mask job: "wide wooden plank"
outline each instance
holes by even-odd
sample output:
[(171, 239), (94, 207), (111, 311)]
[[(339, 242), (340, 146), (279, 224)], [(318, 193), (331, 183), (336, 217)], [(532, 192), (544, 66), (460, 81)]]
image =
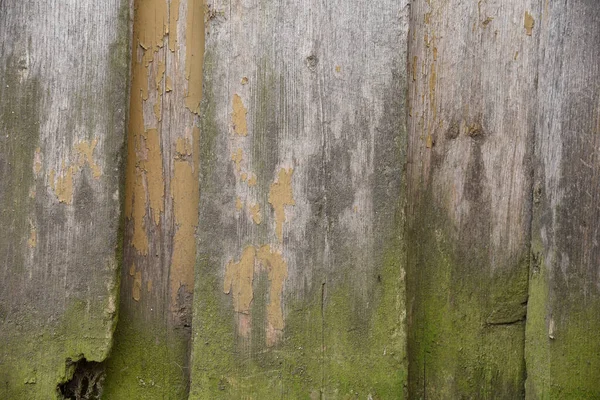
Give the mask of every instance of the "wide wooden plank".
[(58, 397), (57, 386), (70, 379), (76, 368), (80, 367), (78, 375), (87, 374), (90, 391), (96, 390), (101, 371), (82, 363), (105, 360), (110, 348), (115, 321), (117, 296), (118, 234), (121, 191), (119, 187), (126, 111), (128, 58), (127, 1), (0, 1), (0, 399), (48, 399)]
[(599, 224), (600, 216), (600, 10), (598, 2), (591, 0), (577, 0), (566, 2), (545, 2), (538, 22), (541, 35), (538, 88), (539, 99), (536, 134), (534, 198), (534, 214), (532, 236), (532, 255), (527, 323), (527, 376), (526, 393), (528, 399), (585, 399), (600, 398), (600, 242)]
[(407, 299), (408, 319), (409, 393), (412, 398), (491, 398), (514, 399), (522, 397), (524, 384), (524, 333), (528, 278), (529, 228), (531, 213), (531, 163), (536, 105), (536, 86), (539, 1), (458, 1), (420, 0), (411, 2), (411, 31), (409, 35), (409, 118), (407, 184)]
[(198, 171), (199, 109), (202, 92), (202, 67), (204, 52), (204, 4), (202, 0), (135, 0), (133, 13), (132, 73), (129, 117), (125, 199), (124, 257), (121, 278), (119, 323), (115, 335), (115, 345), (109, 360), (104, 395), (108, 399), (186, 399), (189, 388), (189, 360), (196, 243), (195, 232), (198, 224), (199, 188)]
[(191, 398), (403, 398), (405, 379), (404, 278), (402, 193), (405, 138), (405, 69), (408, 10), (407, 1), (302, 1), (213, 0), (208, 3), (208, 14), (200, 147), (200, 226), (194, 301), (192, 383)]

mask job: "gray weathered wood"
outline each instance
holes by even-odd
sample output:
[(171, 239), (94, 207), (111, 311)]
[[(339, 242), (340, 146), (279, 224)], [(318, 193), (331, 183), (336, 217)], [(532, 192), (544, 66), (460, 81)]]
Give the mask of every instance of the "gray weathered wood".
[(541, 31), (538, 89), (534, 192), (534, 214), (532, 236), (532, 255), (526, 341), (527, 376), (526, 393), (528, 399), (585, 399), (600, 398), (600, 205), (600, 4), (592, 0), (578, 0), (566, 2), (545, 1), (536, 25)]
[(531, 162), (535, 121), (538, 26), (534, 21), (539, 13), (538, 1), (459, 1), (419, 0), (411, 3), (411, 30), (409, 34), (409, 120), (407, 182), (407, 283), (409, 378), (409, 395), (414, 398), (518, 398), (522, 395), (524, 378), (524, 321), (526, 308), (530, 218)]
[(132, 56), (132, 69), (125, 199), (124, 259), (121, 277), (120, 318), (115, 335), (115, 345), (109, 361), (104, 396), (109, 399), (186, 399), (189, 388), (189, 353), (196, 242), (195, 233), (198, 222), (198, 174), (199, 108), (202, 91), (202, 62), (204, 54), (204, 4), (202, 0), (131, 0), (134, 10)]
[(119, 0), (98, 1), (28, 1), (2, 0), (0, 6), (0, 399), (49, 399), (58, 396), (57, 385), (69, 379), (75, 368), (68, 363), (84, 358), (89, 361), (102, 361), (109, 353), (115, 321), (117, 294), (117, 240), (120, 204), (119, 182), (126, 110), (127, 86), (127, 2)]
[(217, 0), (208, 2), (208, 16), (201, 132), (200, 221), (198, 262), (194, 307), (195, 311), (191, 398), (377, 398), (402, 398), (406, 372), (405, 357), (404, 299), (401, 192), (405, 139), (405, 69), (408, 8), (406, 1), (293, 1)]

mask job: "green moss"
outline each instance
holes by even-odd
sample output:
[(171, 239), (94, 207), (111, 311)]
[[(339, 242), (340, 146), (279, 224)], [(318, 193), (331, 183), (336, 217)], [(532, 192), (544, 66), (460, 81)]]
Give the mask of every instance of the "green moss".
[(523, 304), (526, 300), (527, 274), (527, 254), (523, 255), (516, 265), (507, 267), (504, 272), (492, 272), (483, 241), (461, 253), (462, 243), (456, 243), (447, 230), (454, 224), (426, 198), (422, 203), (431, 205), (420, 209), (408, 235), (408, 272), (407, 283), (410, 315), (408, 347), (409, 359), (409, 392), (412, 398), (494, 398), (515, 399), (523, 396), (524, 366), (524, 315)]
[(157, 328), (162, 325), (156, 321), (144, 320), (121, 310), (121, 318), (114, 335), (114, 344), (109, 358), (106, 362), (106, 376), (103, 397), (109, 399), (181, 399), (186, 398), (188, 385), (187, 376), (180, 360), (187, 358), (187, 348), (186, 341), (181, 332)]
[[(529, 290), (529, 295), (526, 340), (527, 379), (526, 384), (526, 398), (531, 399), (587, 399), (600, 398), (600, 341), (597, 336), (600, 331), (600, 322), (598, 318), (600, 307), (600, 299), (592, 297), (585, 299), (580, 290), (570, 287), (567, 293), (560, 294), (558, 286), (553, 297), (549, 288), (550, 274), (548, 270), (548, 261), (543, 256), (543, 247), (538, 240), (534, 240), (532, 248), (533, 259)], [(550, 332), (551, 319), (554, 330)]]

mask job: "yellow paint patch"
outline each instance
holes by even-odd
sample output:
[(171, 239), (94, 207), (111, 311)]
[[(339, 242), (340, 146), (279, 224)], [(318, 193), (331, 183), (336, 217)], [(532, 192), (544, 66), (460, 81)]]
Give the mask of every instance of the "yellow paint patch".
[(247, 172), (246, 174), (245, 172), (241, 174), (241, 178), (240, 176), (242, 182), (246, 182), (246, 181), (248, 177)]
[(283, 284), (288, 275), (287, 265), (281, 253), (273, 250), (270, 245), (264, 245), (257, 250), (257, 257), (267, 271), (270, 284), (270, 290), (269, 303), (267, 306), (267, 321), (275, 330), (282, 330), (284, 326), (282, 307)]
[(142, 276), (141, 271), (136, 271), (133, 283), (132, 294), (132, 296), (135, 301), (139, 301), (141, 297), (142, 280)]
[(164, 186), (163, 169), (162, 154), (159, 135), (157, 129), (149, 129), (143, 137), (145, 138), (145, 145), (146, 149), (144, 159), (140, 161), (140, 166), (145, 173), (148, 193), (149, 203), (154, 221), (158, 225), (160, 221), (160, 216), (164, 211)]
[(204, 7), (203, 0), (188, 0), (188, 6), (186, 26), (186, 77), (188, 81), (188, 90), (185, 99), (185, 105), (193, 113), (198, 114), (200, 110), (200, 103), (202, 96), (202, 80), (203, 68), (204, 46)]
[(236, 199), (236, 209), (239, 211), (243, 209), (243, 205), (242, 201), (238, 196)]
[(92, 140), (94, 141), (88, 142), (80, 142), (75, 145), (75, 149), (79, 156), (78, 167), (83, 168), (86, 163), (92, 172), (93, 177), (97, 179), (101, 176), (101, 171), (100, 167), (96, 164), (93, 158), (93, 153), (95, 148), (97, 144), (97, 139)]
[(244, 85), (248, 84), (249, 81), (247, 77), (243, 77), (241, 80), (241, 84)]
[(281, 169), (279, 172), (277, 181), (272, 184), (269, 192), (268, 201), (273, 206), (275, 214), (276, 230), (276, 235), (281, 243), (283, 240), (283, 224), (286, 220), (285, 213), (285, 205), (294, 206), (295, 202), (293, 195), (291, 180), (293, 172), (292, 168), (288, 169)]
[(198, 150), (200, 130), (195, 126), (192, 131), (193, 138), (191, 143), (178, 144), (180, 149), (193, 155), (192, 160), (183, 159), (176, 157), (174, 163), (174, 174), (171, 184), (171, 189), (176, 227), (173, 243), (173, 252), (171, 262), (170, 284), (171, 304), (172, 308), (176, 309), (179, 289), (183, 287), (188, 293), (192, 293), (194, 288), (194, 269), (196, 254), (196, 247), (195, 232), (197, 227), (199, 215), (199, 165)]
[(255, 204), (250, 207), (250, 212), (253, 220), (255, 224), (259, 225), (262, 221), (262, 216), (260, 212), (260, 206), (259, 204)]
[(63, 163), (60, 173), (57, 175), (55, 171), (51, 170), (49, 175), (50, 185), (51, 189), (55, 192), (55, 194), (60, 202), (67, 204), (72, 204), (73, 198), (73, 175), (75, 171), (73, 166), (65, 167), (65, 164)]
[(166, 92), (171, 92), (173, 88), (172, 81), (170, 76), (166, 76), (166, 80), (165, 89)]
[(336, 72), (339, 73), (341, 72), (341, 66), (337, 65), (335, 68)]
[(257, 179), (256, 175), (252, 174), (248, 180), (248, 185), (251, 187), (255, 186), (257, 183)]
[(253, 246), (248, 246), (243, 251), (239, 262), (230, 261), (226, 266), (224, 284), (223, 290), (225, 294), (232, 294), (233, 300), (234, 311), (246, 314), (250, 314), (250, 306), (253, 299), (253, 286), (254, 270), (256, 251)]
[(535, 23), (535, 21), (532, 15), (527, 11), (526, 10), (524, 17), (524, 27), (526, 30), (526, 34), (530, 36), (532, 35), (532, 33)]
[(133, 277), (134, 275), (135, 277), (135, 274), (136, 268), (134, 263), (132, 263), (132, 265), (130, 267), (129, 271), (129, 275)]
[(248, 131), (247, 128), (247, 119), (246, 121), (247, 110), (243, 103), (241, 98), (238, 94), (234, 94), (233, 99), (233, 112), (232, 117), (233, 129), (235, 133), (240, 136), (247, 136)]
[(169, 7), (169, 48), (172, 53), (176, 50), (177, 38), (177, 22), (179, 18), (179, 6), (180, 0), (171, 0)]
[(236, 152), (232, 154), (231, 158), (234, 163), (235, 163), (236, 167), (236, 171), (239, 172), (241, 171), (241, 163), (243, 159), (243, 153), (241, 148), (238, 148)]

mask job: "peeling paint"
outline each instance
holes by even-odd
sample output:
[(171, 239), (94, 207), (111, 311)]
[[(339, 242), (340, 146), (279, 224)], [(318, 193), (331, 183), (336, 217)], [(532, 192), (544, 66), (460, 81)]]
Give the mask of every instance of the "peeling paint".
[(72, 204), (73, 198), (73, 175), (75, 171), (73, 166), (66, 167), (64, 161), (60, 173), (57, 175), (55, 171), (51, 170), (49, 174), (50, 187), (54, 192), (60, 202), (67, 204)]
[(252, 187), (256, 185), (257, 183), (257, 178), (255, 174), (251, 174), (248, 180), (248, 186)]
[(180, 0), (171, 0), (169, 7), (169, 48), (171, 52), (175, 52), (177, 44), (177, 22), (179, 18), (179, 6)]
[(141, 271), (136, 271), (133, 283), (132, 294), (132, 296), (135, 301), (139, 301), (141, 297), (142, 280), (142, 276)]
[(279, 172), (277, 181), (272, 184), (269, 192), (268, 201), (273, 206), (275, 214), (276, 230), (276, 235), (281, 243), (283, 240), (283, 224), (286, 220), (285, 213), (285, 205), (294, 206), (295, 202), (293, 195), (291, 180), (293, 172), (292, 168), (286, 169), (281, 168)]
[(192, 132), (193, 138), (191, 142), (187, 140), (183, 141), (178, 140), (176, 147), (180, 154), (192, 155), (192, 159), (176, 156), (174, 164), (174, 174), (171, 184), (176, 230), (173, 241), (173, 251), (171, 263), (170, 285), (171, 303), (172, 308), (177, 307), (177, 297), (179, 288), (183, 286), (188, 293), (192, 293), (194, 286), (194, 269), (196, 253), (196, 247), (195, 232), (197, 227), (199, 214), (199, 182), (198, 178), (199, 168), (198, 148), (200, 131), (198, 127), (193, 127)]
[(243, 153), (241, 148), (238, 148), (236, 152), (232, 154), (231, 159), (235, 164), (236, 168), (236, 172), (237, 170), (238, 174), (241, 170), (241, 163), (243, 159)]
[(131, 240), (131, 244), (140, 254), (145, 255), (148, 253), (148, 238), (146, 233), (144, 220), (146, 213), (146, 193), (143, 186), (143, 182), (140, 169), (136, 169), (135, 182), (132, 184), (134, 193), (132, 200), (134, 204), (132, 215), (134, 225), (133, 230), (133, 235)]
[(146, 177), (147, 189), (150, 207), (155, 224), (159, 224), (160, 220), (160, 216), (164, 211), (164, 184), (162, 155), (159, 136), (157, 129), (149, 129), (145, 134), (141, 136), (145, 138), (145, 148), (146, 146), (145, 158), (140, 163), (140, 168), (142, 168)]
[(524, 17), (524, 28), (526, 29), (526, 33), (528, 36), (532, 36), (532, 32), (535, 24), (535, 21), (532, 15), (527, 11), (526, 10)]
[(173, 88), (172, 80), (170, 76), (166, 76), (165, 91), (167, 92), (171, 92)]
[(159, 60), (157, 69), (155, 77), (156, 91), (160, 91), (161, 87), (161, 83), (166, 69), (165, 63), (161, 60)]
[(246, 118), (247, 114), (247, 110), (243, 103), (241, 98), (238, 94), (234, 94), (233, 99), (233, 108), (232, 119), (233, 129), (235, 133), (240, 136), (247, 136), (248, 132), (247, 127), (247, 122)]
[(242, 173), (240, 177), (242, 182), (246, 182), (247, 178), (248, 178), (248, 174), (245, 172), (243, 173)]
[(200, 103), (202, 95), (202, 82), (203, 68), (204, 46), (204, 6), (202, 0), (189, 0), (188, 3), (186, 35), (186, 77), (188, 81), (188, 91), (185, 100), (186, 107), (193, 113), (198, 114), (200, 110)]
[(287, 265), (281, 253), (272, 249), (270, 245), (266, 245), (259, 248), (256, 255), (258, 259), (267, 271), (270, 284), (269, 297), (269, 303), (267, 306), (267, 345), (272, 345), (277, 342), (280, 333), (284, 328), (284, 321), (282, 307), (283, 284), (288, 274)]
[(225, 294), (232, 294), (233, 300), (234, 311), (240, 313), (249, 314), (251, 305), (253, 298), (253, 285), (256, 251), (253, 246), (247, 246), (243, 251), (239, 262), (235, 262), (231, 261), (226, 265), (224, 284), (223, 290)]
[(260, 212), (260, 206), (259, 204), (255, 204), (250, 207), (250, 212), (253, 220), (255, 224), (259, 225), (262, 221), (262, 216)]
[(243, 209), (243, 204), (241, 199), (239, 198), (241, 197), (237, 197), (236, 200), (236, 209), (239, 211)]

